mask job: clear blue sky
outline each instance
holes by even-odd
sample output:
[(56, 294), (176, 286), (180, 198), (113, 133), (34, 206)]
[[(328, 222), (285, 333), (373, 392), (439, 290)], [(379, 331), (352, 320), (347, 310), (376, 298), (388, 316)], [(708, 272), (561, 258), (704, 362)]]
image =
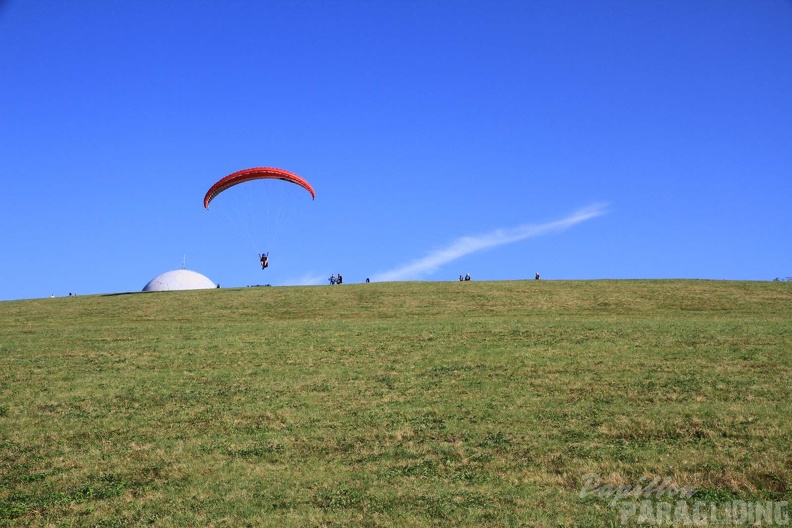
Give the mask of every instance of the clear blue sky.
[[(792, 3), (786, 0), (620, 1), (213, 1), (133, 2), (0, 0), (0, 153), (2, 249), (0, 299), (137, 291), (158, 273), (186, 266), (224, 285), (325, 283), (329, 274), (342, 272), (347, 280), (453, 280), (462, 272), (481, 280), (532, 278), (537, 270), (546, 279), (635, 278), (770, 279), (792, 275)], [(275, 166), (298, 173), (313, 183), (317, 198), (284, 190), (278, 207), (292, 214), (278, 225), (278, 243), (265, 232), (252, 238), (228, 214), (248, 193), (220, 195), (206, 212), (202, 195), (220, 176), (252, 166)], [(269, 249), (273, 264), (264, 272), (258, 266), (256, 252)], [(262, 185), (250, 184), (250, 197), (262, 192)]]

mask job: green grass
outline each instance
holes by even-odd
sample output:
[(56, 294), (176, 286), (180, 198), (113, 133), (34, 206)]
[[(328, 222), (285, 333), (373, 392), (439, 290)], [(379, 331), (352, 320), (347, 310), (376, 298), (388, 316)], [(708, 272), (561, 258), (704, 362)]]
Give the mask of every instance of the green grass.
[(618, 524), (617, 509), (600, 497), (580, 497), (583, 475), (597, 473), (608, 485), (635, 485), (642, 476), (670, 477), (708, 500), (790, 500), (792, 417), (792, 284), (694, 281), (507, 282), (392, 283), (313, 287), (249, 288), (0, 302), (0, 526), (605, 526)]

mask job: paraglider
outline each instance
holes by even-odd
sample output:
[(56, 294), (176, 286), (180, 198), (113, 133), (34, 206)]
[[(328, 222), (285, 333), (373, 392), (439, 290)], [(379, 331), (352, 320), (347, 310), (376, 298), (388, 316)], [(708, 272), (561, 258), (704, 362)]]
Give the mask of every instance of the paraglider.
[(276, 179), (294, 183), (306, 189), (315, 200), (315, 193), (312, 187), (306, 180), (295, 174), (285, 170), (268, 167), (260, 167), (241, 170), (229, 175), (216, 182), (209, 190), (204, 197), (204, 207), (208, 209), (210, 202), (219, 194), (231, 187), (249, 181), (260, 179)]
[[(224, 177), (214, 183), (206, 193), (203, 201), (204, 207), (208, 210), (211, 201), (226, 190), (237, 185), (255, 180), (265, 180), (269, 179), (280, 180), (292, 183), (308, 191), (313, 199), (315, 199), (315, 193), (313, 188), (310, 183), (298, 175), (285, 170), (271, 167), (256, 167), (238, 171)], [(258, 254), (262, 271), (269, 266), (269, 252)]]

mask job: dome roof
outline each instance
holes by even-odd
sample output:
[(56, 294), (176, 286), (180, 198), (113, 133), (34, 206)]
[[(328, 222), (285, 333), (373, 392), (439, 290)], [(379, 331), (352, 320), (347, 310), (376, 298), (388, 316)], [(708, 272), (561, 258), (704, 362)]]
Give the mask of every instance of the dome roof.
[(217, 286), (207, 277), (199, 273), (184, 269), (180, 269), (163, 273), (154, 278), (146, 284), (142, 291), (146, 292), (153, 291), (195, 290), (196, 289), (211, 289)]

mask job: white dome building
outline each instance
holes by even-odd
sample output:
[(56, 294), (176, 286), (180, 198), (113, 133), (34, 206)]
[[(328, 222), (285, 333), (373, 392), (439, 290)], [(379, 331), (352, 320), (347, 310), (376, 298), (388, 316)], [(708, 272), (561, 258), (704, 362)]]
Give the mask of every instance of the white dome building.
[(199, 273), (184, 269), (180, 269), (163, 273), (154, 278), (146, 284), (142, 291), (146, 292), (157, 291), (191, 290), (202, 289), (211, 289), (217, 286), (207, 277)]

